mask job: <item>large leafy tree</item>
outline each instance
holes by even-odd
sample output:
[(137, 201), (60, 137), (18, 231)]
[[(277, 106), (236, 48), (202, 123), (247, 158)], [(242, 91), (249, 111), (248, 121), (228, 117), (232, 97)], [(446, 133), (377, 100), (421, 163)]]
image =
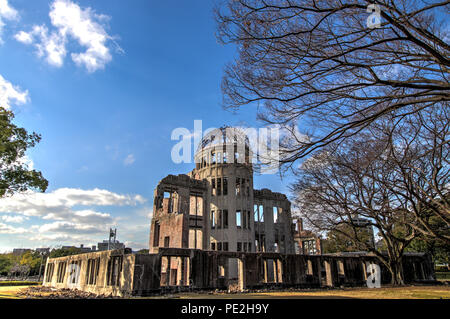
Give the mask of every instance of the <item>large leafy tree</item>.
[(33, 133), (29, 134), (24, 128), (17, 127), (12, 121), (14, 118), (14, 113), (0, 106), (0, 197), (11, 195), (17, 192), (23, 192), (29, 189), (35, 189), (44, 192), (48, 186), (48, 182), (43, 176), (41, 172), (29, 168), (24, 159), (27, 149), (34, 147), (41, 139), (40, 135)]

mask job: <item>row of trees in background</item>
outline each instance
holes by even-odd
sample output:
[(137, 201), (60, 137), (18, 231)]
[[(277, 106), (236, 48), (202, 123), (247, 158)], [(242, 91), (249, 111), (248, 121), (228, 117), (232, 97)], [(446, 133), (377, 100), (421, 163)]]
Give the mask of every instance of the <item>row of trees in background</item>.
[(30, 276), (36, 276), (40, 274), (43, 275), (43, 269), (46, 263), (47, 258), (56, 258), (83, 253), (81, 249), (76, 247), (69, 247), (67, 248), (54, 248), (48, 253), (43, 253), (36, 251), (27, 251), (20, 255), (11, 253), (0, 254), (0, 276), (16, 277), (20, 277), (24, 278)]
[[(258, 107), (258, 117), (268, 125), (278, 125), (286, 132), (280, 146), (282, 167), (295, 173), (298, 181), (291, 186), (294, 200), (304, 216), (316, 230), (335, 238), (345, 239), (345, 246), (372, 252), (391, 271), (393, 285), (403, 284), (402, 257), (404, 252), (417, 246), (441, 248), (448, 252), (450, 243), (449, 149), (450, 53), (448, 21), (449, 8), (448, 1), (403, 0), (286, 0), (230, 0), (227, 7), (217, 9), (218, 37), (223, 43), (233, 43), (239, 47), (238, 59), (226, 66), (222, 84), (225, 108), (238, 108), (249, 103)], [(367, 240), (367, 227), (373, 227), (382, 240), (384, 253)], [(367, 21), (377, 17), (375, 25)]]
[(16, 277), (20, 277), (24, 278), (30, 276), (38, 275), (40, 268), (41, 264), (45, 264), (45, 260), (42, 255), (37, 252), (28, 251), (20, 255), (16, 255), (12, 253), (0, 254), (0, 276)]

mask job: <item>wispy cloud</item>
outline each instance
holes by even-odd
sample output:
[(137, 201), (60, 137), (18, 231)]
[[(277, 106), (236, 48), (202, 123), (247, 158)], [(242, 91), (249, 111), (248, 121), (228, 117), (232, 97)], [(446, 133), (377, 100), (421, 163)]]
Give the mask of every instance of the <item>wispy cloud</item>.
[(124, 160), (124, 165), (127, 166), (131, 165), (135, 162), (135, 158), (133, 154), (129, 154)]
[(97, 14), (91, 7), (82, 8), (76, 3), (69, 0), (56, 0), (51, 4), (49, 15), (51, 23), (54, 29), (50, 32), (46, 25), (35, 25), (30, 32), (20, 31), (15, 36), (16, 40), (25, 44), (34, 44), (37, 50), (37, 56), (44, 58), (51, 65), (58, 67), (63, 66), (65, 58), (68, 52), (67, 47), (70, 40), (74, 40), (80, 45), (86, 49), (85, 52), (72, 52), (70, 55), (75, 64), (80, 67), (84, 67), (89, 72), (94, 72), (104, 68), (112, 59), (109, 44), (115, 45), (118, 51), (124, 52), (116, 43), (113, 37), (106, 32), (106, 24), (110, 17), (102, 14)]
[(0, 219), (5, 222), (10, 223), (21, 223), (30, 218), (27, 217), (18, 215), (2, 215), (1, 217), (0, 215)]
[(13, 226), (2, 223), (0, 223), (0, 234), (23, 234), (29, 232), (27, 229), (20, 227), (13, 227)]
[(4, 43), (3, 42), (2, 37), (3, 29), (5, 25), (5, 20), (18, 20), (19, 18), (18, 12), (8, 3), (8, 0), (0, 0), (0, 44)]

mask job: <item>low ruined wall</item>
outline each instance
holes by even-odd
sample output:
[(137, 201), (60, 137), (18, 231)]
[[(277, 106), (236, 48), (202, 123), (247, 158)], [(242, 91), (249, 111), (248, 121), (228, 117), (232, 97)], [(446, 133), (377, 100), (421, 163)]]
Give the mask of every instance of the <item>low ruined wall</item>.
[[(82, 254), (58, 258), (47, 259), (43, 285), (58, 288), (77, 289), (93, 293), (117, 296), (146, 295), (165, 289), (236, 289), (241, 290), (271, 286), (317, 288), (322, 287), (365, 286), (367, 278), (367, 265), (373, 263), (378, 264), (381, 269), (381, 284), (390, 284), (390, 274), (374, 255), (287, 255), (276, 253), (251, 253), (223, 252), (173, 248), (161, 248), (154, 254), (132, 254), (130, 250), (117, 250)], [(405, 283), (435, 280), (434, 269), (430, 257), (424, 254), (406, 254), (403, 259), (404, 277)], [(231, 278), (230, 274), (237, 271), (230, 271), (229, 267), (237, 267), (238, 278)]]
[[(120, 296), (132, 291), (134, 275), (135, 256), (128, 250), (111, 250), (108, 251), (88, 253), (56, 258), (48, 258), (46, 265), (44, 275), (43, 285), (56, 288), (76, 289), (97, 294)], [(118, 284), (109, 284), (107, 281), (107, 275), (109, 275), (108, 264), (112, 257), (120, 257), (122, 262), (120, 272), (118, 272)]]

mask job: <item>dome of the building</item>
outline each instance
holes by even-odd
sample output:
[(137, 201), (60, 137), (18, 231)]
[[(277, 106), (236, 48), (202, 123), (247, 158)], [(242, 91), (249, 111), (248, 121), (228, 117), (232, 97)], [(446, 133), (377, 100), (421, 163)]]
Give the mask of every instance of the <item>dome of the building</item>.
[(238, 127), (222, 126), (211, 131), (206, 134), (202, 139), (199, 145), (198, 145), (196, 153), (198, 153), (206, 149), (223, 145), (232, 144), (241, 145), (245, 145), (246, 150), (250, 147), (249, 139), (244, 129)]

